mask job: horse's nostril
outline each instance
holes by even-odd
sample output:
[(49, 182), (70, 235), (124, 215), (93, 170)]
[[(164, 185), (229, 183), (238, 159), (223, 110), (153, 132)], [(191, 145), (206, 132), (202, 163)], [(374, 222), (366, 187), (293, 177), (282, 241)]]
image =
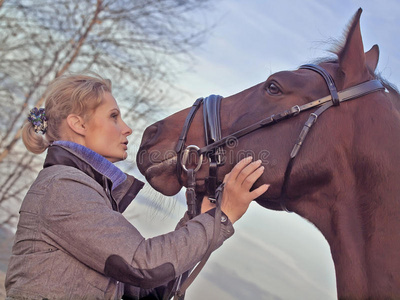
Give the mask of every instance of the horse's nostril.
[(160, 122), (158, 122), (154, 124), (146, 128), (146, 129), (143, 134), (140, 148), (149, 147), (154, 144), (157, 140), (161, 130)]

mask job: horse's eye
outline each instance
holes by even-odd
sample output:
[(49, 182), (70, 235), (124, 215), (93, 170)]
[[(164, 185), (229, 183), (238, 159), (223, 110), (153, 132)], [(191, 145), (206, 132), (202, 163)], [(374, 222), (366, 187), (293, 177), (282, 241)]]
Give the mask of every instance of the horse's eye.
[(282, 92), (281, 91), (278, 86), (274, 83), (269, 83), (266, 90), (267, 90), (267, 92), (271, 95), (278, 95)]

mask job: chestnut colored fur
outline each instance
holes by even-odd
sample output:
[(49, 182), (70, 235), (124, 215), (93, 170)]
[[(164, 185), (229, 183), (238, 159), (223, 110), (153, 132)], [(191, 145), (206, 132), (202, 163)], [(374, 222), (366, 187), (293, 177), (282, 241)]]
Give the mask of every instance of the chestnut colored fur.
[[(287, 196), (280, 200), (283, 181), (291, 150), (309, 113), (305, 112), (296, 117), (254, 132), (239, 139), (234, 147), (225, 147), (227, 163), (217, 171), (221, 180), (244, 155), (252, 154), (256, 159), (261, 158), (265, 167), (264, 176), (255, 184), (271, 183), (270, 190), (255, 201), (265, 208), (279, 210), (281, 200), (285, 201), (288, 209), (311, 221), (323, 234), (329, 243), (335, 266), (339, 299), (400, 299), (400, 116), (399, 112), (400, 98), (395, 89), (387, 85), (387, 91), (379, 91), (342, 104), (338, 107), (333, 107), (323, 114), (311, 130), (294, 162), (293, 168), (287, 183)], [(330, 94), (321, 76), (309, 70), (302, 70), (276, 72), (264, 82), (222, 100), (221, 111), (222, 135), (226, 136), (274, 113), (278, 113), (295, 105), (301, 105)], [(188, 112), (188, 108), (150, 126), (144, 134), (137, 160), (139, 168), (153, 187), (165, 195), (172, 195), (178, 192), (186, 180), (184, 174), (176, 174), (176, 156), (173, 151)], [(320, 63), (333, 77), (339, 91), (365, 81), (375, 78), (374, 71), (378, 63), (379, 51), (377, 44), (364, 54), (360, 25), (361, 8), (350, 22), (343, 44), (336, 50), (337, 60)], [(203, 121), (201, 109), (192, 123), (186, 144), (204, 145)], [(199, 193), (208, 173), (208, 165), (206, 161), (197, 175)], [(280, 88), (280, 95), (271, 95), (265, 90), (272, 81)]]

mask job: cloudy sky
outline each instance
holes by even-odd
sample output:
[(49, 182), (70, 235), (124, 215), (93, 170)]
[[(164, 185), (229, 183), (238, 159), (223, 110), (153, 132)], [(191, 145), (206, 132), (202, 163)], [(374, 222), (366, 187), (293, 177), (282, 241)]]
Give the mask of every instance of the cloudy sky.
[[(273, 1), (249, 0), (218, 0), (210, 14), (198, 16), (199, 20), (212, 23), (218, 20), (216, 27), (205, 44), (194, 52), (197, 63), (183, 74), (177, 84), (178, 89), (185, 91), (181, 109), (190, 105), (197, 97), (218, 94), (229, 96), (265, 80), (272, 73), (282, 70), (293, 69), (316, 58), (326, 56), (330, 38), (340, 39), (348, 22), (360, 6), (364, 9), (360, 22), (366, 51), (376, 43), (380, 48), (380, 61), (378, 67), (384, 78), (400, 87), (400, 40), (399, 36), (400, 22), (400, 3), (396, 0), (333, 1), (321, 0), (306, 0), (302, 1), (286, 0)], [(294, 214), (269, 211), (254, 203), (243, 218), (235, 224), (236, 234), (214, 253), (198, 278), (187, 293), (187, 300), (214, 299), (224, 300), (238, 299), (336, 299), (334, 270), (328, 245), (324, 238), (311, 224)], [(163, 199), (148, 187), (125, 215), (148, 237), (172, 230), (177, 220), (185, 210), (182, 193), (162, 204)]]

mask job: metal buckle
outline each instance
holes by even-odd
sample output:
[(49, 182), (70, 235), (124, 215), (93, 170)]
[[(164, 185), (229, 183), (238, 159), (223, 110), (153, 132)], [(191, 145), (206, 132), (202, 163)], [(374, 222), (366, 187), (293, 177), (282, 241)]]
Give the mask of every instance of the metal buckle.
[[(181, 165), (183, 169), (187, 172), (188, 170), (186, 166), (187, 161), (191, 150), (196, 150), (196, 152), (201, 149), (197, 146), (195, 145), (190, 145), (186, 147), (186, 148), (183, 152), (181, 161)], [(203, 154), (200, 154), (199, 159), (199, 160), (195, 169), (194, 168), (194, 172), (197, 172), (201, 167), (203, 160)]]
[(314, 117), (313, 124), (317, 121), (318, 115), (314, 113), (312, 113), (309, 115)]
[(293, 116), (294, 116), (298, 115), (301, 111), (300, 106), (298, 105), (294, 105), (296, 106), (293, 106), (291, 110), (294, 111)]
[[(225, 161), (225, 156), (224, 158), (225, 151), (222, 147), (218, 147), (215, 151), (214, 157), (215, 155), (215, 160), (218, 166), (224, 165)], [(211, 159), (210, 160), (211, 162)]]

